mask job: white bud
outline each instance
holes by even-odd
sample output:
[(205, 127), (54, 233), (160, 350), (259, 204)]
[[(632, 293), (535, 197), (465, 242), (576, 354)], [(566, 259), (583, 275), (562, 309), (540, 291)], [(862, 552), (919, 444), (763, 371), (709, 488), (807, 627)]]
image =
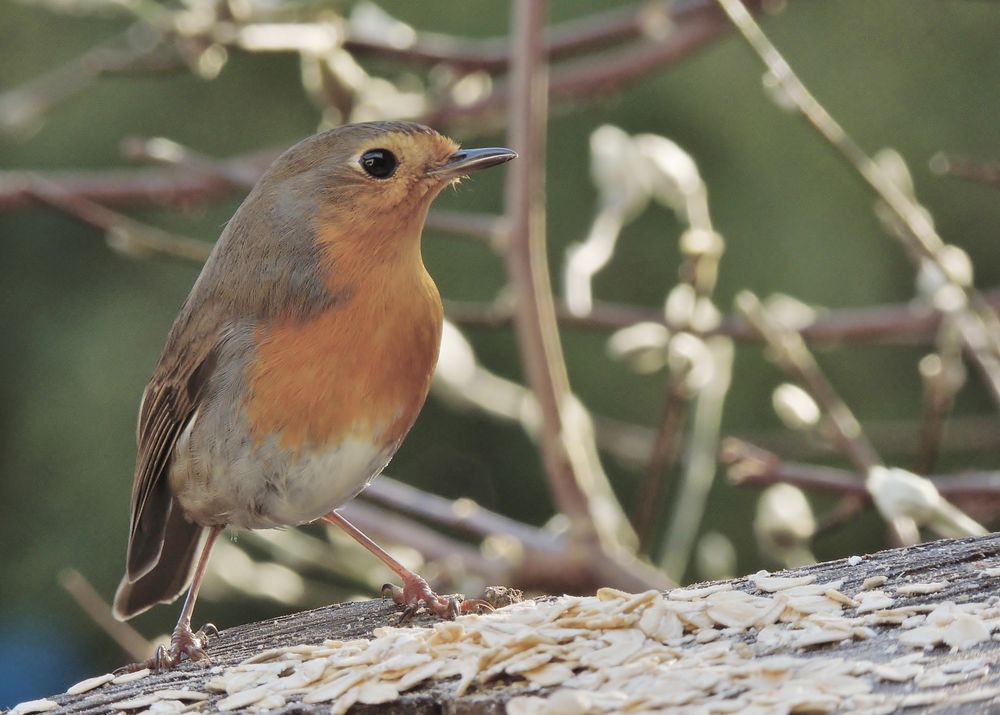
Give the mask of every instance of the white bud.
[(695, 162), (680, 146), (665, 137), (649, 134), (634, 137), (635, 148), (647, 159), (650, 170), (651, 191), (654, 197), (662, 204), (671, 209), (683, 219), (703, 227), (708, 227), (707, 210), (707, 192)]
[(951, 281), (960, 286), (967, 287), (973, 283), (973, 265), (968, 253), (958, 246), (951, 244), (946, 244), (937, 251), (936, 258), (945, 273)]
[(799, 331), (813, 324), (817, 317), (817, 310), (795, 297), (780, 293), (776, 293), (767, 297), (764, 302), (768, 313), (784, 327), (790, 330)]
[(666, 348), (671, 335), (666, 327), (658, 323), (644, 322), (621, 329), (612, 334), (608, 341), (607, 350), (611, 357), (624, 361), (634, 371), (645, 374), (651, 373), (663, 368), (666, 362)]
[(400, 49), (409, 47), (413, 45), (417, 37), (416, 32), (410, 25), (392, 16), (378, 5), (367, 0), (363, 0), (353, 5), (348, 20), (350, 34), (356, 37), (370, 38)]
[(600, 203), (604, 206), (617, 206), (626, 220), (633, 218), (645, 208), (650, 198), (651, 182), (649, 162), (636, 147), (631, 137), (620, 128), (610, 125), (602, 125), (591, 134), (590, 141), (591, 160), (590, 164), (592, 180), (599, 193)]
[(697, 298), (694, 288), (689, 283), (679, 283), (671, 289), (667, 297), (664, 310), (667, 323), (673, 327), (685, 327), (691, 324)]
[(667, 365), (673, 374), (684, 376), (684, 386), (688, 391), (695, 392), (703, 388), (715, 376), (714, 362), (709, 350), (703, 340), (687, 332), (681, 332), (673, 336), (668, 343), (667, 354)]
[(801, 431), (811, 430), (818, 425), (821, 415), (819, 407), (810, 395), (800, 387), (789, 383), (783, 383), (776, 388), (772, 395), (772, 403), (774, 410), (785, 426), (792, 430)]
[(701, 580), (718, 580), (731, 578), (736, 575), (737, 563), (737, 554), (731, 541), (727, 536), (715, 531), (710, 531), (703, 534), (698, 541), (695, 554), (695, 560), (696, 572)]
[(791, 566), (802, 565), (813, 560), (808, 546), (816, 531), (816, 521), (807, 498), (801, 490), (788, 484), (776, 484), (763, 491), (758, 499), (753, 529), (760, 551), (774, 561)]
[(884, 148), (875, 153), (873, 158), (885, 178), (889, 179), (901, 191), (911, 199), (915, 199), (914, 183), (906, 161), (900, 153), (892, 148)]
[(714, 231), (701, 228), (692, 228), (685, 231), (681, 236), (679, 243), (679, 247), (682, 254), (689, 257), (697, 257), (706, 256), (717, 258), (723, 254), (725, 247), (725, 242), (721, 235)]
[(909, 517), (920, 523), (926, 522), (940, 503), (942, 499), (936, 487), (927, 479), (899, 468), (889, 468), (878, 465), (870, 469), (866, 485), (880, 513), (886, 518)]
[(975, 535), (982, 535), (988, 533), (983, 527), (944, 499), (930, 480), (899, 468), (891, 468), (878, 465), (870, 469), (866, 482), (866, 486), (877, 508), (886, 520), (911, 519), (919, 525), (930, 528), (940, 535), (953, 537)]
[(701, 296), (696, 301), (692, 313), (690, 321), (690, 326), (695, 332), (704, 333), (713, 330), (718, 326), (721, 321), (721, 313), (710, 298), (706, 296)]
[(788, 83), (783, 81), (771, 71), (767, 71), (762, 76), (762, 86), (766, 95), (773, 101), (776, 106), (785, 111), (790, 112), (795, 112), (799, 109)]

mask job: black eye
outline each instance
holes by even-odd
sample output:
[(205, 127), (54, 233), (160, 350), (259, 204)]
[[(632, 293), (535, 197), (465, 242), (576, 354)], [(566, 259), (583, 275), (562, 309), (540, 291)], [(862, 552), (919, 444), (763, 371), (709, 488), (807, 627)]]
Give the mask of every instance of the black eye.
[(366, 173), (375, 178), (380, 179), (385, 179), (392, 175), (398, 165), (398, 161), (393, 153), (385, 149), (374, 149), (366, 152), (362, 155), (359, 162)]

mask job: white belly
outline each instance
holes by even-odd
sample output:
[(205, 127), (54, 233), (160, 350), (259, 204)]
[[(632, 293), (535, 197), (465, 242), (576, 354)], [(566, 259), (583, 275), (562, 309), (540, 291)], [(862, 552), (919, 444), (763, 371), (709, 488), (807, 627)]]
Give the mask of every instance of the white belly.
[(398, 443), (385, 446), (351, 436), (324, 450), (304, 449), (296, 456), (292, 451), (279, 448), (273, 438), (254, 446), (241, 425), (230, 425), (228, 430), (200, 429), (198, 413), (176, 443), (170, 478), (171, 488), (189, 519), (204, 525), (230, 525), (249, 529), (296, 525), (312, 522), (340, 506), (353, 497), (384, 469), (398, 447)]

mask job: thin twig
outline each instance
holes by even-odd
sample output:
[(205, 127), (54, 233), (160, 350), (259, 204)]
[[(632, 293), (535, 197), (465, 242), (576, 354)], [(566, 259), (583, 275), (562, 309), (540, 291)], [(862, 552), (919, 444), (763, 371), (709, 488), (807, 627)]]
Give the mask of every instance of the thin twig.
[(684, 473), (669, 529), (661, 540), (659, 563), (673, 579), (682, 582), (695, 545), (710, 490), (715, 478), (716, 462), (724, 401), (731, 383), (733, 356), (733, 345), (731, 339), (716, 337), (706, 341), (707, 354), (712, 362), (712, 375), (695, 399), (688, 442), (686, 446)]
[(32, 193), (35, 198), (89, 224), (105, 231), (108, 243), (114, 250), (133, 255), (158, 254), (200, 263), (206, 260), (212, 248), (211, 244), (190, 238), (173, 234), (139, 222), (65, 190), (57, 184), (36, 178), (33, 184)]
[[(697, 0), (683, 3), (655, 2), (641, 2), (552, 25), (545, 31), (544, 52), (550, 62), (578, 53), (603, 48), (641, 35), (671, 22), (671, 18), (692, 11), (695, 7), (709, 5), (712, 0)], [(411, 42), (401, 46), (377, 37), (360, 37), (349, 32), (344, 41), (344, 49), (361, 56), (373, 56), (409, 63), (446, 64), (465, 72), (479, 70), (495, 73), (506, 70), (509, 62), (509, 37), (487, 38), (475, 41), (444, 34), (417, 31)]]
[[(903, 303), (869, 307), (819, 311), (815, 321), (801, 328), (799, 333), (811, 344), (847, 343), (918, 344), (931, 342), (941, 321), (941, 314), (924, 304)], [(561, 325), (581, 329), (602, 330), (616, 330), (643, 322), (660, 323), (674, 331), (679, 328), (666, 321), (662, 309), (602, 301), (596, 301), (588, 315), (576, 315), (563, 303), (556, 303), (556, 314)], [(463, 325), (498, 328), (506, 326), (513, 320), (513, 306), (510, 302), (483, 303), (448, 301), (446, 307), (450, 319)], [(759, 341), (761, 336), (739, 315), (724, 316), (717, 326), (708, 330), (686, 329), (700, 337), (723, 335), (741, 341)], [(983, 292), (987, 303), (996, 309), (1000, 309), (1000, 288)]]
[(939, 455), (947, 421), (951, 413), (957, 394), (965, 382), (965, 369), (962, 360), (962, 342), (953, 322), (947, 315), (939, 328), (936, 343), (937, 351), (923, 357), (918, 365), (923, 385), (923, 406), (919, 436), (919, 446), (920, 458), (917, 471), (922, 474), (933, 471)]
[(979, 160), (942, 153), (938, 153), (930, 159), (930, 168), (936, 174), (982, 184), (995, 185), (1000, 185), (1000, 162)]
[(145, 72), (170, 70), (183, 66), (175, 52), (161, 44), (161, 36), (143, 23), (138, 23), (123, 33), (96, 45), (81, 55), (43, 74), (0, 94), (0, 130), (19, 131), (34, 125), (55, 107), (86, 90), (97, 80), (105, 75), (139, 71)]
[(481, 537), (496, 535), (511, 537), (532, 548), (551, 549), (559, 540), (554, 534), (535, 528), (488, 510), (468, 499), (450, 500), (412, 487), (382, 474), (361, 494), (366, 499), (377, 502), (398, 511), (408, 512), (447, 527), (458, 528)]
[(352, 499), (339, 510), (360, 529), (378, 541), (405, 545), (414, 549), (429, 560), (446, 560), (454, 564), (460, 564), (463, 571), (479, 575), (489, 583), (501, 584), (507, 581), (509, 575), (503, 563), (498, 560), (485, 557), (478, 548), (459, 542), (413, 520)]
[(803, 385), (820, 407), (832, 432), (830, 436), (839, 449), (848, 457), (861, 472), (866, 473), (874, 466), (882, 463), (876, 451), (862, 431), (859, 423), (824, 375), (800, 334), (785, 327), (772, 316), (752, 293), (743, 292), (736, 299), (737, 308), (758, 332), (768, 345), (774, 360), (787, 372)]
[(635, 511), (634, 523), (639, 540), (639, 552), (648, 555), (653, 535), (654, 516), (661, 512), (664, 494), (665, 477), (674, 467), (680, 454), (681, 434), (687, 413), (687, 403), (684, 387), (684, 378), (668, 373), (665, 385), (665, 394), (661, 417), (650, 454), (645, 477)]
[(555, 504), (579, 528), (593, 528), (587, 496), (580, 488), (563, 441), (564, 419), (562, 410), (569, 391), (565, 365), (559, 340), (549, 282), (545, 244), (544, 181), (545, 131), (547, 112), (547, 70), (541, 50), (541, 36), (546, 10), (545, 0), (514, 0), (512, 15), (513, 41), (511, 46), (512, 84), (509, 127), (510, 143), (519, 153), (519, 159), (512, 163), (507, 175), (506, 203), (511, 236), (506, 258), (509, 281), (518, 298), (514, 314), (522, 361), (528, 384), (539, 403), (543, 425), (540, 446)]
[(934, 265), (950, 284), (964, 295), (965, 305), (955, 310), (962, 318), (959, 324), (968, 355), (976, 365), (995, 402), (1000, 406), (1000, 319), (977, 290), (962, 276), (956, 275), (950, 264), (940, 259), (944, 244), (927, 212), (872, 158), (862, 149), (807, 89), (739, 0), (718, 0), (719, 4), (767, 69), (777, 88), (799, 113), (866, 182), (903, 228), (897, 235), (909, 251)]
[[(555, 103), (579, 103), (604, 97), (647, 74), (688, 58), (726, 32), (728, 27), (723, 16), (713, 6), (698, 4), (683, 14), (676, 16), (663, 37), (637, 40), (619, 52), (566, 63), (553, 71), (548, 93), (549, 99)], [(460, 123), (467, 125), (472, 122), (482, 124), (497, 121), (505, 108), (511, 105), (515, 91), (513, 77), (510, 82), (498, 82), (494, 90), (480, 100), (470, 103), (446, 102), (430, 110), (422, 119), (429, 124), (445, 126)]]
[[(777, 483), (788, 483), (806, 491), (854, 497), (870, 503), (870, 495), (864, 485), (863, 475), (844, 469), (782, 460), (777, 454), (744, 440), (728, 436), (722, 443), (720, 449), (720, 460), (727, 465), (727, 473), (731, 482), (738, 485), (767, 486)], [(940, 493), (950, 499), (982, 497), (993, 498), (1000, 496), (1000, 472), (964, 472), (948, 475), (928, 475)]]
[(80, 571), (68, 567), (60, 573), (58, 579), (61, 586), (102, 631), (112, 639), (133, 661), (140, 662), (146, 659), (153, 651), (153, 645), (131, 626), (112, 617), (110, 604), (106, 602)]

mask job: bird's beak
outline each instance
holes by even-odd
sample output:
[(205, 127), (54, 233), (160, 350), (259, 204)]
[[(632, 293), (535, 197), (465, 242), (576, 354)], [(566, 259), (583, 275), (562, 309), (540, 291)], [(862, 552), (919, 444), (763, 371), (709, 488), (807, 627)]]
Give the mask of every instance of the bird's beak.
[(456, 179), (470, 172), (494, 166), (511, 160), (517, 157), (517, 153), (507, 148), (497, 147), (469, 149), (462, 149), (449, 157), (446, 162), (429, 170), (428, 175), (444, 179)]

